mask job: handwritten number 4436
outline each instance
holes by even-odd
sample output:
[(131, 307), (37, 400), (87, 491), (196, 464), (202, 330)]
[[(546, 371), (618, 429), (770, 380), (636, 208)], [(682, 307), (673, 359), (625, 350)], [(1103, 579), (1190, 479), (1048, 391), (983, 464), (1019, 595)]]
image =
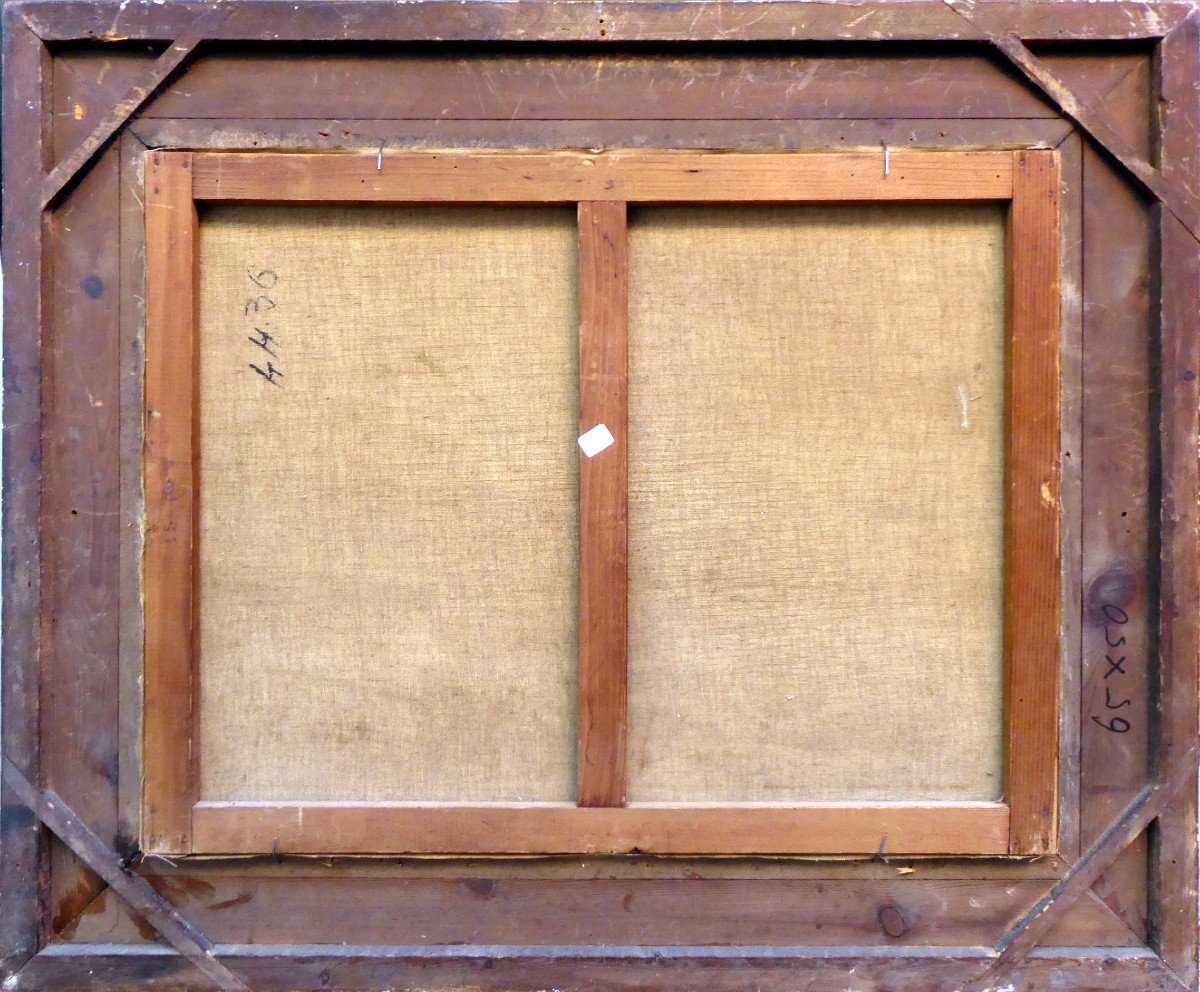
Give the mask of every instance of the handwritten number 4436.
[[(1133, 700), (1127, 698), (1114, 701), (1111, 688), (1107, 681), (1113, 675), (1127, 675), (1124, 666), (1127, 657), (1123, 655), (1115, 658), (1112, 654), (1106, 654), (1107, 669), (1104, 675), (1105, 685), (1105, 707), (1107, 711), (1119, 710), (1131, 705)], [(1109, 604), (1102, 608), (1106, 622), (1104, 630), (1105, 642), (1108, 647), (1114, 649), (1124, 646), (1127, 638), (1121, 634), (1115, 641), (1110, 634), (1110, 624), (1119, 632), (1121, 627), (1129, 623), (1129, 617), (1125, 611), (1119, 607)], [(1130, 720), (1120, 715), (1113, 715), (1109, 712), (1106, 719), (1093, 715), (1091, 718), (1093, 722), (1111, 732), (1121, 734), (1129, 732), (1131, 728)]]
[(279, 360), (277, 339), (269, 329), (270, 323), (266, 315), (277, 307), (277, 302), (266, 292), (273, 290), (279, 282), (279, 276), (273, 269), (254, 270), (250, 268), (247, 272), (247, 279), (256, 289), (264, 291), (247, 298), (243, 308), (244, 316), (252, 320), (252, 333), (247, 339), (264, 353), (257, 361), (248, 363), (250, 368), (269, 383), (282, 388), (283, 371), (271, 359)]

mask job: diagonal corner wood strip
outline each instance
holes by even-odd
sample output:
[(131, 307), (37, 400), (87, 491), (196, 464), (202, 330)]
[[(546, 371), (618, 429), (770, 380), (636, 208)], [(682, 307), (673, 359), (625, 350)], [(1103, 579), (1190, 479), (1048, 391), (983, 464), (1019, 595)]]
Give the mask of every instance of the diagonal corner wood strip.
[[(1194, 745), (1157, 784), (1147, 784), (1131, 801), (1070, 869), (1005, 935), (995, 946), (999, 954), (963, 992), (982, 992), (986, 984), (994, 984), (1003, 973), (1020, 963), (1050, 930), (1059, 919), (1112, 865), (1123, 851), (1167, 809), (1174, 798), (1196, 778), (1198, 747)], [(1181, 981), (1178, 988), (1185, 989), (1186, 985)]]
[(45, 210), (55, 206), (63, 194), (95, 159), (103, 148), (114, 138), (159, 89), (190, 62), (199, 46), (221, 23), (229, 12), (229, 6), (217, 0), (212, 7), (197, 16), (191, 26), (174, 41), (100, 121), (87, 137), (53, 168), (43, 181), (41, 193), (41, 208)]
[[(1140, 156), (1108, 123), (1102, 114), (1060, 81), (1017, 35), (997, 29), (980, 16), (980, 7), (972, 0), (942, 0), (991, 44), (1066, 117), (1073, 122), (1122, 167), (1124, 171), (1180, 221), (1192, 236), (1200, 243), (1200, 203), (1195, 195), (1182, 186), (1167, 179), (1160, 170)], [(1180, 30), (1187, 25), (1186, 19), (1171, 30)], [(1198, 17), (1193, 12), (1188, 19)]]
[(250, 992), (247, 984), (213, 956), (213, 943), (144, 879), (128, 870), (117, 853), (102, 841), (52, 789), (37, 790), (7, 757), (3, 761), (4, 780), (47, 828), (127, 902), (129, 906), (196, 967), (222, 992)]
[[(979, 992), (1021, 962), (1061, 917), (1109, 868), (1130, 843), (1154, 822), (1197, 774), (1198, 747), (1194, 745), (1159, 782), (1143, 788), (1071, 868), (994, 946), (997, 954), (963, 992)], [(153, 926), (161, 935), (212, 980), (220, 992), (249, 992), (248, 986), (213, 956), (213, 943), (142, 878), (126, 869), (117, 853), (102, 842), (52, 790), (37, 791), (7, 757), (3, 762), (4, 778), (21, 799), (58, 838), (126, 900), (131, 909)]]
[[(1121, 165), (1125, 172), (1176, 216), (1192, 236), (1200, 243), (1200, 201), (1185, 188), (1165, 178), (1160, 170), (1137, 154), (1108, 124), (1104, 117), (1061, 82), (1018, 36), (986, 23), (975, 0), (942, 0), (953, 11), (1007, 58), (1062, 114), (1077, 125)], [(196, 17), (191, 26), (168, 48), (82, 142), (47, 175), (42, 186), (42, 210), (52, 207), (98, 154), (164, 84), (194, 57), (198, 46), (226, 19), (231, 7), (222, 0), (215, 0), (213, 6)], [(1200, 16), (1194, 11), (1170, 30), (1179, 30)]]

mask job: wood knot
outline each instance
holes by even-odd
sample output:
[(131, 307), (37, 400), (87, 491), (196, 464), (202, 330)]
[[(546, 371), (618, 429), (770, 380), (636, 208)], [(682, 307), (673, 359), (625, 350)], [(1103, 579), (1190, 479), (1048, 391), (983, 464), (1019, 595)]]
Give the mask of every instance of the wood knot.
[(493, 879), (483, 878), (465, 879), (462, 884), (473, 897), (480, 899), (490, 899), (494, 897), (498, 887), (497, 882)]
[(877, 919), (883, 932), (890, 938), (898, 938), (904, 936), (908, 930), (908, 925), (899, 908), (891, 904), (886, 904), (879, 907)]
[(1088, 586), (1085, 597), (1086, 617), (1093, 625), (1103, 625), (1111, 621), (1109, 614), (1115, 611), (1125, 612), (1134, 598), (1137, 588), (1137, 579), (1130, 568), (1123, 564), (1117, 564), (1097, 576)]

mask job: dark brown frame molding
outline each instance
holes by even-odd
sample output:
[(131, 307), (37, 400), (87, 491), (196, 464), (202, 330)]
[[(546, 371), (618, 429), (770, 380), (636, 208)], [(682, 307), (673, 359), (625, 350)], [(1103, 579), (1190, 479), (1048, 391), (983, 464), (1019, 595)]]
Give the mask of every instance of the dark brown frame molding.
[[(0, 857), (0, 971), (9, 990), (87, 988), (629, 987), (781, 990), (812, 983), (913, 990), (1059, 987), (1117, 992), (1197, 988), (1198, 439), (1200, 300), (1200, 20), (1192, 2), (1017, 0), (877, 2), (549, 2), (312, 0), (281, 14), (272, 0), (149, 3), (111, 0), (15, 0), (4, 5), (4, 778)], [(1062, 673), (1058, 854), (1029, 861), (903, 860), (816, 861), (615, 859), (492, 863), (278, 859), (161, 860), (138, 852), (141, 497), (142, 159), (147, 149), (221, 151), (469, 147), (874, 148), (1058, 149), (1063, 165)], [(661, 112), (638, 101), (650, 76)], [(755, 86), (727, 82), (753, 64)]]

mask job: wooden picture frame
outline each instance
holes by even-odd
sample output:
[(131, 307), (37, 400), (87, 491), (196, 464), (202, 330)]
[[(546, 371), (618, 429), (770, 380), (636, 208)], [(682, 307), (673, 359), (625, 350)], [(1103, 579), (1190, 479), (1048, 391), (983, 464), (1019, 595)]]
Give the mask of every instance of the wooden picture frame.
[[(11, 990), (138, 987), (203, 989), (684, 987), (790, 989), (804, 984), (942, 990), (1054, 987), (1123, 992), (1197, 987), (1196, 741), (1198, 668), (1197, 438), (1200, 269), (1197, 140), (1200, 21), (1190, 3), (1000, 2), (690, 4), (461, 3), (425, 0), (401, 10), (374, 0), (312, 1), (285, 18), (266, 0), (143, 3), (18, 1), (5, 4), (4, 256), (5, 370), (3, 813), (0, 823), (0, 972)], [(676, 855), (350, 857), (332, 848), (315, 858), (247, 833), (246, 854), (194, 857), (142, 851), (143, 781), (156, 781), (143, 749), (142, 690), (153, 571), (143, 577), (143, 416), (156, 385), (146, 351), (154, 301), (145, 284), (165, 255), (147, 251), (146, 152), (244, 156), (330, 152), (348, 168), (446, 149), (478, 153), (661, 154), (841, 152), (896, 164), (907, 154), (1056, 154), (1060, 172), (1059, 295), (1028, 304), (1060, 309), (1058, 489), (1059, 575), (1008, 622), (1010, 659), (1052, 635), (1059, 646), (1056, 744), (1011, 752), (1058, 763), (1052, 808), (1032, 803), (1019, 818), (1047, 855), (919, 856), (890, 833), (884, 849), (768, 857), (763, 850), (718, 858), (709, 841)], [(1014, 457), (1044, 461), (1044, 428)], [(595, 725), (612, 728), (621, 707), (613, 693)], [(1009, 501), (1040, 514), (1041, 486)], [(602, 393), (594, 416), (609, 420), (621, 397)], [(618, 789), (610, 777), (586, 800), (610, 801)], [(618, 633), (592, 659), (606, 671)], [(611, 224), (615, 208), (598, 208), (588, 221)], [(1021, 762), (1006, 774), (1046, 782)], [(1052, 701), (1024, 700), (1044, 719)], [(586, 807), (602, 819), (627, 810)], [(1044, 349), (1027, 360), (1048, 369)]]
[[(147, 321), (145, 594), (146, 626), (144, 850), (157, 853), (468, 854), (839, 854), (875, 852), (884, 836), (894, 854), (1040, 855), (1055, 849), (1058, 680), (1046, 677), (1047, 661), (1058, 655), (1058, 322), (1059, 180), (1055, 151), (895, 153), (885, 170), (876, 154), (484, 153), (382, 156), (148, 152), (146, 168)], [(604, 459), (580, 457), (579, 796), (577, 804), (486, 804), (201, 802), (198, 794), (196, 740), (197, 594), (197, 364), (199, 203), (566, 203), (578, 204), (580, 288), (580, 432), (607, 422), (624, 438), (627, 424), (626, 203), (961, 201), (996, 200), (1009, 204), (1008, 409), (1006, 536), (1005, 792), (1002, 803), (817, 803), (763, 807), (625, 804), (627, 468), (623, 441)]]

